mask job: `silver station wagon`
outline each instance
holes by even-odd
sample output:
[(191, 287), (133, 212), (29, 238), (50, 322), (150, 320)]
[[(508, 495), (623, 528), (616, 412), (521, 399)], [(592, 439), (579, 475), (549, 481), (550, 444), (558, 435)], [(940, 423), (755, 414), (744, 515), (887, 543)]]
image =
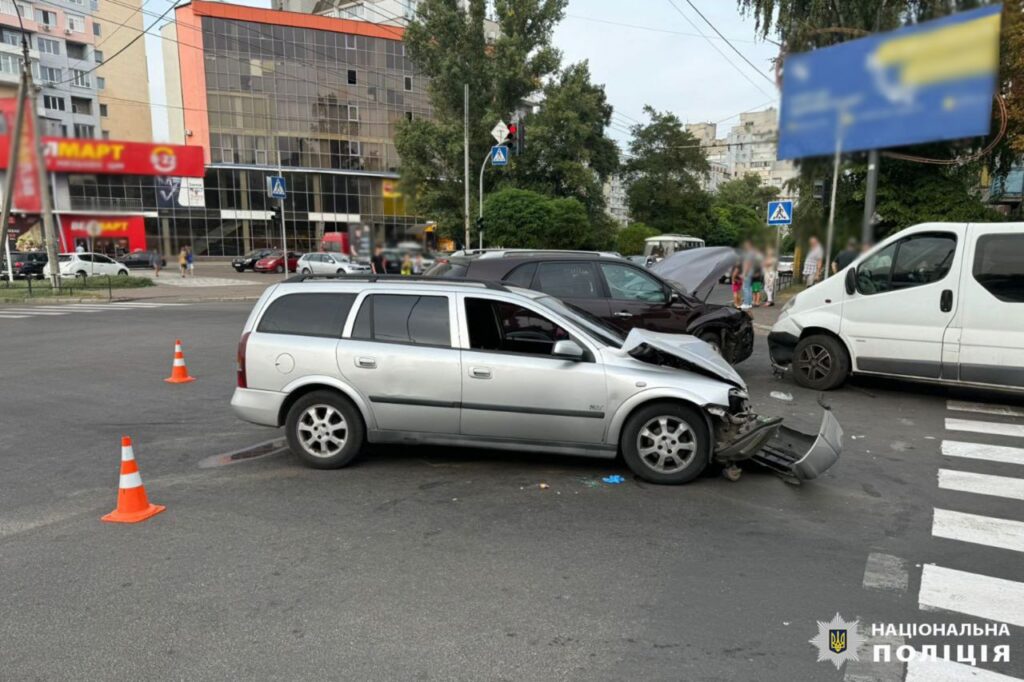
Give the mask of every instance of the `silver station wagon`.
[(633, 329), (627, 336), (587, 314), (541, 292), (476, 281), (380, 277), (296, 277), (267, 289), (246, 321), (238, 348), (238, 384), (230, 404), (242, 419), (272, 427), (284, 426), (290, 449), (311, 467), (336, 468), (349, 464), (366, 443), (434, 444), (537, 451), (610, 458), (620, 453), (636, 476), (655, 483), (684, 483), (699, 475), (712, 461), (724, 465), (731, 478), (740, 473), (736, 463), (752, 459), (790, 478), (811, 479), (832, 465), (839, 458), (842, 431), (830, 411), (825, 410), (818, 435), (808, 436), (783, 426), (780, 418), (761, 418), (750, 410), (744, 382), (708, 345), (694, 337)]

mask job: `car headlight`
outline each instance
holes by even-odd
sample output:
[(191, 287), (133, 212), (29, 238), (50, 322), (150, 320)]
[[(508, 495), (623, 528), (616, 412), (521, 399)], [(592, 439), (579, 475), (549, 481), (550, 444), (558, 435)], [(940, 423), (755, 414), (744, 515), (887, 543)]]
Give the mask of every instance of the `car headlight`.
[(790, 300), (785, 303), (781, 309), (781, 313), (785, 313), (794, 306), (797, 300), (799, 295), (794, 295)]

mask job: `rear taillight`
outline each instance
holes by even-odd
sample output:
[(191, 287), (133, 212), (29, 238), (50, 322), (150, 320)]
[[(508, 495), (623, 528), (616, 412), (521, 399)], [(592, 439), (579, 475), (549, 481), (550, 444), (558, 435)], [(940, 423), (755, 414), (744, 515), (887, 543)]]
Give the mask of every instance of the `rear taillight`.
[(19, 268), (23, 266), (25, 264), (22, 262), (14, 262), (13, 266)]
[(237, 374), (237, 386), (240, 388), (247, 388), (246, 363), (246, 353), (247, 343), (251, 332), (245, 332), (241, 337), (238, 345), (236, 362)]

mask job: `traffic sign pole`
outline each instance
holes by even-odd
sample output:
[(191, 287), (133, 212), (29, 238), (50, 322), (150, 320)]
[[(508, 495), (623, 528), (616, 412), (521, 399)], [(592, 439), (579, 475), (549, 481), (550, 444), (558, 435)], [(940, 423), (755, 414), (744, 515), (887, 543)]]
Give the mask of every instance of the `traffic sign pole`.
[(879, 168), (879, 153), (877, 148), (869, 151), (868, 161), (864, 209), (861, 240), (862, 245), (871, 244), (874, 240), (873, 224), (876, 205), (877, 187)]

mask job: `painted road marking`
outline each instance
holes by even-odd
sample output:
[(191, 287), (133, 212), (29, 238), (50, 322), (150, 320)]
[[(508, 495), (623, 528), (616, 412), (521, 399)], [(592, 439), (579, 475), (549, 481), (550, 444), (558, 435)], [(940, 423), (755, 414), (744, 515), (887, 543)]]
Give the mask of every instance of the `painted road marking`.
[(923, 568), (919, 596), (919, 607), (924, 610), (943, 610), (967, 614), (1002, 623), (1024, 626), (1024, 583), (951, 569), (927, 563)]
[(956, 441), (942, 441), (942, 454), (947, 456), (992, 461), (1001, 463), (1020, 464), (1024, 465), (1024, 449), (1011, 447)]
[(1018, 437), (1024, 437), (1024, 425), (959, 419), (946, 418), (944, 427), (948, 430), (966, 431), (970, 432), (994, 435)]
[(1020, 678), (1013, 677), (975, 667), (969, 665), (941, 659), (933, 660), (922, 660), (918, 652), (907, 664), (907, 669), (905, 682), (1021, 682)]
[(1007, 416), (1015, 416), (1024, 417), (1024, 407), (1006, 405), (950, 400), (947, 403), (947, 409), (977, 413)]
[(938, 473), (938, 484), (940, 488), (949, 490), (1008, 498), (1011, 499), (1024, 500), (1024, 479), (967, 472), (945, 469), (940, 469)]
[(903, 665), (894, 659), (889, 662), (873, 660), (873, 647), (877, 645), (888, 645), (893, 653), (905, 643), (904, 638), (899, 637), (872, 636), (867, 633), (862, 633), (864, 641), (859, 651), (859, 660), (846, 662), (843, 682), (903, 682)]
[(932, 532), (933, 536), (1016, 551), (1024, 553), (1024, 523), (1010, 520), (935, 508), (934, 512)]
[(863, 578), (863, 587), (867, 589), (884, 590), (900, 592), (906, 592), (909, 582), (909, 573), (906, 561), (896, 556), (880, 553), (872, 553), (868, 555)]
[(0, 313), (0, 319), (21, 319), (27, 317), (27, 315), (18, 315), (14, 314)]

